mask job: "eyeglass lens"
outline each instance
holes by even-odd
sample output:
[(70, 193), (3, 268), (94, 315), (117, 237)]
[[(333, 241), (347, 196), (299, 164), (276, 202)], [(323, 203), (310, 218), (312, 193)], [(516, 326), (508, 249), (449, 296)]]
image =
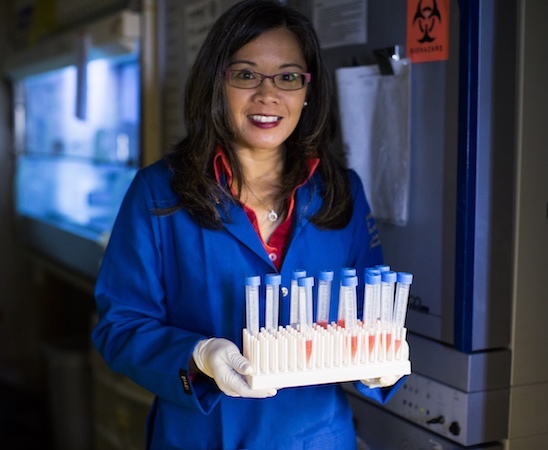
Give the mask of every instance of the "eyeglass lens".
[(247, 70), (235, 70), (233, 71), (228, 71), (228, 79), (231, 85), (240, 88), (248, 89), (255, 88), (262, 84), (265, 78), (270, 78), (277, 87), (283, 90), (297, 90), (302, 88), (306, 85), (305, 75), (300, 73), (292, 72), (277, 74), (270, 76)]

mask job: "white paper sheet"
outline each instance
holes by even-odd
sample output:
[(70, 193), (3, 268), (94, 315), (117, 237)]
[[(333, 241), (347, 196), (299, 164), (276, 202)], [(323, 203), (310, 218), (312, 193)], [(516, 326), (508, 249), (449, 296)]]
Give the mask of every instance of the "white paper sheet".
[(313, 22), (321, 45), (324, 49), (347, 45), (367, 43), (367, 0), (315, 0), (313, 7)]
[(184, 24), (186, 48), (186, 55), (188, 68), (192, 65), (203, 43), (213, 24), (221, 14), (222, 10), (220, 0), (201, 0), (185, 6), (184, 13)]

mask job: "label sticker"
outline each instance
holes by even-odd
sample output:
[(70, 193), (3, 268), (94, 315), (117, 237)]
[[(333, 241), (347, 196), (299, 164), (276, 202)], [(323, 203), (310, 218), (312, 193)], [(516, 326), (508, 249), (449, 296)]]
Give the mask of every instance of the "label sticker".
[(449, 0), (408, 0), (407, 7), (407, 55), (413, 63), (448, 60), (449, 54)]

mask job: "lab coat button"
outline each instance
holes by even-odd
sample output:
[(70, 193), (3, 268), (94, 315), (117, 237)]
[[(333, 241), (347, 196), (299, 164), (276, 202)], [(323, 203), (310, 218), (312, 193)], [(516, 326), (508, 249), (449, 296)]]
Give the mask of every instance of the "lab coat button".
[(287, 297), (289, 293), (289, 291), (287, 287), (283, 287), (282, 286), (281, 291), (283, 297)]

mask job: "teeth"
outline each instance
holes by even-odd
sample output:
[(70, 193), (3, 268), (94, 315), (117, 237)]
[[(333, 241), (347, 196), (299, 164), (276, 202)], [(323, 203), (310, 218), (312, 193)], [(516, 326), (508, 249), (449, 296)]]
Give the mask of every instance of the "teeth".
[(255, 121), (263, 123), (271, 123), (275, 122), (279, 120), (279, 117), (275, 116), (251, 115), (250, 118)]

